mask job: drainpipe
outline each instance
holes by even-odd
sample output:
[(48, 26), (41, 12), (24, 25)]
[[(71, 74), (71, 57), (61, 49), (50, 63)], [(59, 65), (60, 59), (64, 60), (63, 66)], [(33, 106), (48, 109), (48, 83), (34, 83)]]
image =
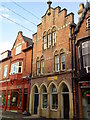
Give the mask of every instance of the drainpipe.
[(31, 50), (32, 48), (31, 55), (31, 72), (29, 78), (29, 97), (28, 106), (28, 110), (27, 115), (31, 115), (29, 112), (30, 99), (30, 94), (31, 82), (32, 73), (32, 69), (33, 57), (33, 44), (32, 42), (32, 46)]
[(74, 76), (75, 80), (75, 92), (76, 104), (76, 115), (79, 120), (79, 109), (78, 102), (79, 104), (78, 97), (78, 87), (77, 74), (77, 65), (76, 52), (75, 40), (76, 38), (75, 39), (75, 34), (73, 35), (74, 41), (74, 56), (75, 60), (74, 58), (75, 71), (75, 78)]
[(75, 114), (74, 103), (74, 96), (73, 83), (73, 45), (72, 32), (72, 25), (70, 25), (70, 33), (71, 45), (71, 63), (72, 73), (71, 71), (72, 75), (72, 87), (73, 99), (73, 118), (75, 118)]

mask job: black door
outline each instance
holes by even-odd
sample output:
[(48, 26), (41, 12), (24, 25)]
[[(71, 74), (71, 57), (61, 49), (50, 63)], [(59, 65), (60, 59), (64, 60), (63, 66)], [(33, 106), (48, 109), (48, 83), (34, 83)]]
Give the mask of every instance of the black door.
[(24, 94), (24, 102), (23, 111), (26, 111), (27, 99), (27, 94)]
[(69, 118), (69, 95), (68, 94), (64, 94), (63, 97), (64, 102), (63, 100), (64, 104), (64, 116), (65, 120), (67, 118)]
[(39, 99), (39, 94), (34, 94), (34, 114), (37, 114), (38, 103)]

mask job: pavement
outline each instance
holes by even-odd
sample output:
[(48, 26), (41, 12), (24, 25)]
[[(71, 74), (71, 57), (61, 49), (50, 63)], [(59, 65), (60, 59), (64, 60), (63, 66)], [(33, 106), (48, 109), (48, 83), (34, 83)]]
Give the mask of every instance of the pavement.
[[(32, 115), (30, 116), (24, 115), (21, 113), (16, 112), (12, 111), (14, 112), (10, 111), (2, 111), (4, 110), (0, 111), (0, 120), (47, 120), (48, 118), (39, 117), (36, 115)], [(52, 119), (53, 120), (57, 120), (56, 119)], [(49, 120), (51, 119), (48, 119)]]

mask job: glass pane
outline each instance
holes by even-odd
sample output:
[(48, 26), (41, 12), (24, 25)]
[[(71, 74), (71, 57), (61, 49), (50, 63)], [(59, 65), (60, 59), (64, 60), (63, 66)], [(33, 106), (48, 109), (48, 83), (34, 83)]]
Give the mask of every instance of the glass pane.
[(57, 109), (58, 107), (58, 94), (52, 94), (52, 109)]
[(55, 86), (53, 86), (52, 89), (52, 93), (57, 92), (57, 90)]
[(42, 97), (42, 108), (47, 108), (47, 94), (43, 94)]

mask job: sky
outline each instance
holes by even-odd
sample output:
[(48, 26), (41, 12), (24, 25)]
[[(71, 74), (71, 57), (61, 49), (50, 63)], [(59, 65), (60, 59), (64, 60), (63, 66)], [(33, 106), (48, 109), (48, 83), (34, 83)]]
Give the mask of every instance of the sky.
[[(41, 24), (41, 18), (46, 12), (48, 8), (47, 1), (48, 0), (33, 0), (35, 1), (27, 0), (0, 0), (1, 1), (0, 4), (0, 53), (1, 53), (7, 50), (11, 50), (15, 40), (16, 40), (17, 35), (19, 31), (22, 31), (24, 36), (26, 36), (32, 38), (32, 34), (36, 32), (37, 30), (37, 26), (40, 22)], [(75, 22), (77, 25), (78, 21), (78, 16), (77, 11), (78, 13), (80, 3), (86, 3), (86, 0), (62, 0), (64, 1), (56, 0), (52, 0), (52, 7), (54, 8), (60, 5), (61, 9), (65, 8), (67, 9), (67, 13), (73, 12), (74, 14)], [(17, 6), (20, 5), (21, 7)], [(23, 7), (24, 9), (20, 8)], [(14, 22), (14, 23), (12, 22), (13, 20)], [(17, 25), (18, 23), (20, 25)], [(17, 24), (15, 24), (16, 22)], [(27, 12), (28, 11), (30, 12)], [(4, 18), (5, 17), (7, 18)], [(21, 27), (22, 26), (24, 27)]]

